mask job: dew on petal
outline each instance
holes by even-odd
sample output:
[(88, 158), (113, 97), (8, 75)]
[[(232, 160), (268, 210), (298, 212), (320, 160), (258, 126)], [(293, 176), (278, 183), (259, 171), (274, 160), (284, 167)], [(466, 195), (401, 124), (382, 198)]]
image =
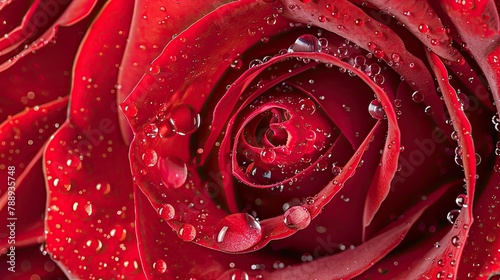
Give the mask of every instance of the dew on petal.
[(157, 273), (162, 274), (166, 272), (167, 270), (167, 265), (165, 261), (161, 259), (157, 259), (153, 265), (153, 268)]
[(270, 164), (274, 162), (276, 158), (276, 152), (271, 148), (265, 148), (261, 150), (260, 155), (260, 159), (265, 163), (266, 163)]
[(459, 209), (456, 209), (449, 211), (447, 215), (447, 220), (452, 224), (454, 224), (461, 211)]
[(185, 163), (177, 157), (171, 156), (166, 156), (168, 157), (163, 157), (159, 159), (158, 163), (158, 167), (160, 171), (160, 175), (163, 182), (167, 187), (179, 188), (186, 182), (188, 174), (187, 167)]
[(321, 49), (321, 45), (317, 37), (314, 36), (309, 34), (306, 34), (299, 36), (296, 40), (288, 49), (288, 53), (295, 52), (319, 52)]
[(369, 104), (368, 109), (368, 111), (371, 116), (376, 119), (384, 119), (385, 115), (385, 113), (383, 107), (379, 101), (378, 100), (374, 100)]
[(231, 252), (239, 252), (250, 248), (258, 243), (262, 237), (262, 230), (260, 225), (253, 216), (245, 213), (236, 213), (224, 217), (217, 225), (214, 235), (215, 243), (217, 247), (224, 251)]
[(305, 228), (310, 224), (311, 220), (311, 216), (307, 208), (306, 208), (302, 206), (294, 206), (292, 207), (291, 207), (287, 210), (286, 211), (283, 216), (285, 225), (290, 228), (300, 230)]
[(313, 115), (314, 114), (316, 110), (316, 106), (314, 101), (310, 99), (302, 99), (299, 101), (300, 109), (300, 110), (308, 113), (311, 115)]
[(182, 225), (178, 232), (178, 236), (179, 236), (181, 240), (189, 242), (190, 241), (194, 240), (196, 236), (196, 230), (194, 226), (188, 223)]
[(150, 167), (156, 165), (158, 160), (158, 156), (155, 150), (151, 149), (146, 149), (144, 153), (142, 155), (142, 161), (145, 165)]
[(157, 209), (158, 216), (163, 219), (166, 220), (171, 220), (174, 218), (175, 214), (175, 210), (173, 206), (169, 204), (163, 204), (162, 206)]
[(463, 194), (459, 194), (461, 195), (458, 195), (455, 201), (457, 205), (457, 206), (462, 207), (467, 207), (466, 201), (467, 203), (467, 197), (468, 199), (467, 195)]
[(176, 107), (171, 111), (170, 116), (170, 123), (177, 134), (182, 135), (186, 135), (190, 134), (194, 132), (199, 128), (200, 124), (200, 115), (196, 109), (191, 106), (186, 104), (183, 104)]
[(417, 103), (421, 103), (420, 102), (424, 101), (424, 96), (420, 91), (417, 91), (413, 92), (412, 96), (412, 100)]

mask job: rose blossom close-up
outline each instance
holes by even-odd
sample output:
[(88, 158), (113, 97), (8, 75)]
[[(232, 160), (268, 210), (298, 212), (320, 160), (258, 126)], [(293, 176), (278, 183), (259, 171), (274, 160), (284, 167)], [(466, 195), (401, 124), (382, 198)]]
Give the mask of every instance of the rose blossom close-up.
[(193, 279), (234, 280), (433, 279), (500, 279), (500, 0), (217, 0), (209, 1), (187, 0), (2, 0), (0, 8), (0, 279)]

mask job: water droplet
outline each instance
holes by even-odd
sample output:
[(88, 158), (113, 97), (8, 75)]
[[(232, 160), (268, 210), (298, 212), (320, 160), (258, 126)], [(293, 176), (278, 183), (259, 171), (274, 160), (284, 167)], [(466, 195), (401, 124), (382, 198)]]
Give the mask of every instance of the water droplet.
[(434, 114), (431, 106), (427, 106), (424, 110), (425, 114), (429, 115), (429, 116)]
[(357, 26), (362, 26), (364, 23), (362, 19), (355, 19), (355, 21), (354, 21)]
[(491, 243), (495, 241), (496, 239), (496, 235), (494, 234), (488, 234), (486, 237), (486, 241)]
[(96, 238), (89, 238), (85, 243), (85, 247), (91, 251), (92, 252), (99, 252), (102, 248), (103, 246), (102, 241)]
[(272, 16), (268, 16), (270, 17), (267, 17), (266, 22), (267, 24), (273, 26), (271, 25), (275, 25), (277, 20), (276, 19), (276, 18)]
[(311, 116), (312, 115), (314, 114), (316, 110), (316, 106), (314, 101), (310, 99), (301, 99), (299, 102), (301, 112), (302, 111), (308, 112)]
[(153, 269), (155, 269), (155, 271), (161, 274), (165, 273), (167, 270), (167, 265), (165, 261), (161, 259), (158, 259), (153, 265)]
[(312, 141), (316, 140), (317, 134), (316, 136), (316, 132), (312, 130), (308, 130), (305, 134), (305, 138), (306, 140), (311, 142)]
[(158, 156), (155, 150), (151, 149), (146, 149), (144, 153), (142, 155), (142, 161), (145, 165), (150, 167), (156, 165), (158, 160)]
[(111, 187), (109, 183), (105, 182), (101, 182), (96, 184), (96, 190), (102, 194), (105, 195), (110, 193)]
[(251, 180), (253, 182), (259, 184), (264, 184), (268, 182), (271, 179), (272, 175), (272, 171), (262, 166), (260, 166), (254, 162), (252, 162), (246, 169), (246, 174), (247, 178)]
[(455, 209), (448, 212), (447, 216), (447, 220), (452, 224), (454, 224), (461, 211), (459, 209)]
[(158, 134), (158, 127), (156, 126), (157, 125), (152, 123), (147, 125), (144, 128), (144, 133), (147, 137), (151, 138), (155, 138)]
[(412, 100), (417, 103), (423, 102), (424, 100), (424, 96), (420, 91), (416, 91), (414, 92), (413, 92), (412, 96)]
[(260, 158), (264, 163), (268, 163), (269, 164), (274, 162), (276, 158), (276, 152), (271, 148), (265, 148), (261, 150), (260, 154)]
[(127, 232), (125, 228), (124, 228), (120, 225), (116, 225), (110, 230), (110, 234), (109, 235), (119, 241), (124, 241), (127, 236)]
[(150, 65), (148, 69), (148, 71), (151, 75), (155, 75), (159, 74), (161, 69), (160, 68), (158, 65)]
[(456, 236), (456, 235), (452, 237), (451, 242), (453, 246), (457, 247), (457, 248), (461, 246), (461, 242), (459, 236)]
[(332, 173), (334, 176), (338, 176), (341, 173), (342, 169), (341, 167), (334, 165), (332, 168)]
[(263, 61), (259, 59), (253, 59), (249, 64), (249, 68), (252, 68), (259, 65), (263, 63)]
[(378, 100), (374, 100), (369, 104), (368, 109), (368, 111), (371, 116), (376, 119), (382, 119), (385, 117), (385, 113), (383, 108), (379, 101)]
[(158, 216), (163, 219), (168, 221), (173, 219), (175, 215), (175, 210), (173, 206), (169, 204), (163, 204), (162, 206), (157, 209)]
[(307, 227), (311, 221), (311, 216), (307, 208), (306, 208), (302, 206), (295, 206), (291, 207), (285, 212), (283, 216), (285, 225), (290, 228), (299, 230), (303, 229)]
[(176, 107), (171, 111), (170, 118), (170, 123), (177, 134), (182, 135), (187, 135), (192, 133), (198, 129), (200, 125), (200, 116), (197, 110), (191, 106), (187, 104), (183, 104)]
[(159, 124), (158, 133), (159, 134), (161, 138), (168, 138), (174, 136), (175, 134), (174, 128), (172, 126), (170, 122), (164, 121), (166, 122), (162, 122)]
[(81, 169), (82, 165), (82, 163), (78, 156), (74, 155), (72, 155), (67, 159), (66, 164), (69, 168), (72, 168), (78, 171), (79, 170)]
[(124, 114), (128, 117), (135, 117), (137, 115), (138, 111), (137, 107), (133, 104), (129, 104), (131, 105), (126, 105), (124, 108)]
[(239, 252), (250, 248), (258, 243), (262, 237), (262, 230), (260, 225), (253, 216), (245, 213), (236, 213), (227, 216), (220, 221), (216, 227), (215, 234), (216, 245), (222, 250), (228, 252)]
[(356, 67), (360, 67), (366, 64), (366, 58), (364, 56), (360, 55), (359, 55), (354, 58), (354, 66)]
[(373, 76), (373, 81), (378, 84), (384, 84), (385, 80), (385, 77), (383, 75), (377, 74)]
[(467, 195), (463, 194), (459, 194), (461, 195), (458, 195), (455, 201), (457, 205), (457, 206), (462, 207), (467, 207), (467, 199), (468, 199)]
[(248, 280), (250, 279), (248, 274), (245, 271), (241, 270), (237, 270), (233, 272), (232, 271), (230, 280)]
[(293, 44), (288, 48), (288, 52), (318, 52), (321, 50), (321, 46), (317, 37), (314, 36), (309, 34), (305, 34), (300, 36), (299, 36)]
[(374, 63), (373, 63), (368, 67), (370, 67), (370, 71), (371, 75), (375, 75), (380, 74), (381, 70), (382, 70), (380, 66), (378, 64)]
[(186, 182), (188, 174), (187, 167), (185, 163), (180, 159), (171, 155), (170, 157), (165, 157), (160, 159), (158, 165), (160, 172), (161, 178), (164, 184), (168, 187), (178, 188), (182, 186)]
[(189, 242), (190, 241), (194, 240), (196, 236), (196, 230), (194, 226), (190, 224), (187, 223), (182, 225), (178, 232), (178, 236), (179, 236), (181, 240)]
[(424, 33), (429, 31), (429, 27), (425, 24), (420, 24), (418, 27), (419, 31)]
[(241, 69), (242, 65), (242, 63), (241, 59), (237, 58), (238, 59), (234, 59), (231, 63), (230, 67), (237, 70)]

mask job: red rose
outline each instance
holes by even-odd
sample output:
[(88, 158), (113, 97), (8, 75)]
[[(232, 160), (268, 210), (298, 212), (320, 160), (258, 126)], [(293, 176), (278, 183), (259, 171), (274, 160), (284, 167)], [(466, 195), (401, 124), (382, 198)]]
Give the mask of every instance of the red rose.
[[(1, 237), (2, 259), (8, 277), (54, 278), (62, 273), (43, 255), (48, 253), (68, 278), (229, 279), (468, 279), (493, 279), (500, 270), (498, 263), (498, 220), (495, 210), (500, 179), (499, 107), (498, 20), (497, 4), (492, 1), (389, 2), (303, 1), (243, 1), (227, 3), (161, 3), (150, 1), (124, 4), (118, 1), (101, 2), (83, 22), (59, 31), (55, 42), (30, 55), (23, 45), (36, 41), (41, 31), (16, 35), (7, 43), (3, 75), (9, 103), (2, 102), (2, 114), (11, 115), (0, 128), (3, 179), (1, 213), (9, 231)], [(94, 2), (76, 1), (87, 12), (71, 13), (73, 4), (58, 2), (60, 9), (49, 9), (51, 1), (36, 1), (26, 14), (45, 30), (54, 25), (70, 25), (87, 15)], [(46, 28), (35, 8), (51, 13)], [(75, 55), (77, 45), (90, 21), (94, 20)], [(123, 115), (116, 108), (122, 100)], [(15, 2), (0, 7), (7, 11)], [(70, 99), (66, 98), (72, 78)], [(45, 242), (40, 254), (38, 243)], [(69, 56), (58, 60), (55, 55)]]

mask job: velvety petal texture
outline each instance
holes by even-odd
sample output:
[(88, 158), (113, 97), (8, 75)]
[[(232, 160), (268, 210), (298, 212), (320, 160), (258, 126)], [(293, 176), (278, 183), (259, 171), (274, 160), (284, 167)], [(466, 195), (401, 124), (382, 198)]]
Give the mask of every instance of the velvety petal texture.
[(500, 202), (500, 32), (499, 1), (297, 0), (184, 1), (10, 0), (0, 2), (0, 103), (0, 170), (5, 183), (0, 189), (0, 219), (15, 222), (15, 227), (0, 233), (0, 268), (7, 270), (7, 279), (327, 279), (498, 279), (500, 271), (499, 221), (495, 210)]

